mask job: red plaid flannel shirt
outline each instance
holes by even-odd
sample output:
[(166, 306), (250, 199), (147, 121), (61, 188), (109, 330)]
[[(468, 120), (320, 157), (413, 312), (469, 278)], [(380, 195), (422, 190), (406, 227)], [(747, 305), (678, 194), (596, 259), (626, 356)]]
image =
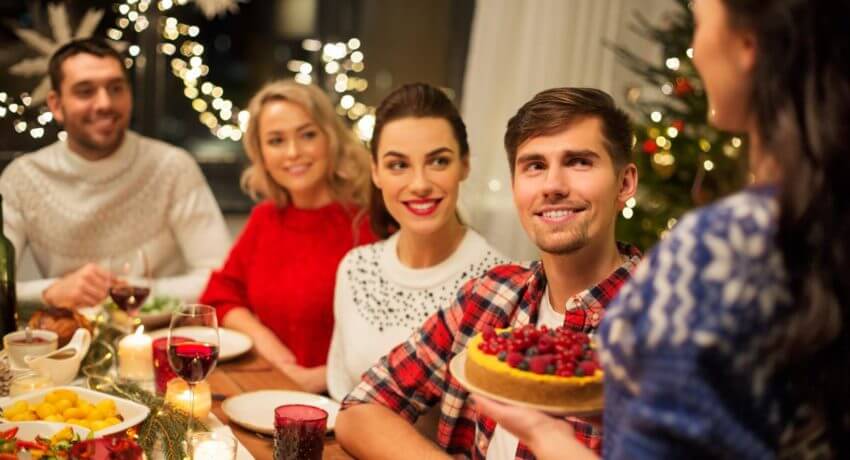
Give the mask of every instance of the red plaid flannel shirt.
[[(484, 460), (496, 424), (493, 420), (477, 414), (467, 403), (468, 392), (448, 371), (448, 364), (455, 355), (465, 349), (467, 341), (486, 325), (498, 328), (536, 324), (540, 302), (546, 286), (546, 279), (542, 264), (538, 261), (527, 266), (505, 265), (494, 267), (481, 277), (469, 281), (461, 288), (453, 305), (435, 313), (405, 342), (394, 348), (363, 376), (363, 380), (343, 401), (342, 409), (364, 403), (381, 404), (400, 414), (412, 423), (432, 406), (439, 403), (441, 412), (437, 434), (437, 443), (450, 454)], [(572, 297), (568, 302), (565, 325), (587, 332), (595, 332), (603, 309), (613, 298), (640, 260), (640, 252), (633, 246), (620, 244), (619, 248), (625, 262), (602, 282)], [(601, 432), (590, 424), (568, 418), (575, 429), (576, 438), (599, 453), (601, 449)], [(519, 444), (516, 459), (534, 459), (525, 445)]]

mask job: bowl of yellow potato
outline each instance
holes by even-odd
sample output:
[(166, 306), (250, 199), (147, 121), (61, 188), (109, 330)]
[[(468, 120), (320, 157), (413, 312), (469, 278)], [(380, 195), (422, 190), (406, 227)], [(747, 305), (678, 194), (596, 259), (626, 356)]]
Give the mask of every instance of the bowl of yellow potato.
[(140, 423), (146, 419), (150, 412), (148, 407), (128, 400), (92, 390), (77, 387), (63, 386), (34, 391), (8, 400), (0, 406), (0, 420), (12, 422), (41, 421), (68, 424), (90, 429), (97, 437), (121, 432)]

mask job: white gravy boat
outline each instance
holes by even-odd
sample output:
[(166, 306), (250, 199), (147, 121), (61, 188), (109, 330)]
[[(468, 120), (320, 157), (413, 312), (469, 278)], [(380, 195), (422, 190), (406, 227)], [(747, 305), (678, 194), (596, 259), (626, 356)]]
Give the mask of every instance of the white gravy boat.
[(78, 374), (82, 359), (84, 358), (91, 344), (91, 333), (86, 329), (82, 328), (78, 328), (68, 344), (50, 353), (36, 357), (28, 356), (24, 358), (29, 367), (51, 377), (55, 385), (66, 385), (72, 382)]

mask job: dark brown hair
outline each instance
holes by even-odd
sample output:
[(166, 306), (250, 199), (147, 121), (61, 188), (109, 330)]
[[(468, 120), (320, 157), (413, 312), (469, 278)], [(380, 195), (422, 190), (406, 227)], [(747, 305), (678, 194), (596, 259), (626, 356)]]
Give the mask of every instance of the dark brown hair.
[(60, 92), (61, 83), (63, 79), (62, 66), (65, 60), (78, 54), (90, 54), (100, 57), (107, 57), (114, 58), (120, 65), (125, 77), (128, 77), (121, 55), (104, 40), (99, 38), (90, 38), (74, 40), (62, 46), (53, 53), (48, 64), (48, 73), (52, 88), (55, 92)]
[(564, 87), (550, 89), (540, 92), (520, 108), (516, 114), (509, 120), (504, 138), (504, 143), (512, 176), (515, 168), (515, 161), (518, 147), (530, 138), (555, 134), (565, 129), (575, 121), (589, 117), (596, 117), (601, 119), (604, 141), (615, 167), (621, 167), (631, 162), (632, 134), (628, 115), (617, 107), (612, 97), (603, 91), (591, 88), (576, 88)]
[(850, 7), (847, 1), (821, 0), (724, 0), (732, 26), (752, 31), (758, 46), (750, 97), (759, 135), (768, 154), (775, 157), (781, 168), (780, 209), (777, 242), (782, 255), (795, 311), (786, 328), (788, 332), (789, 370), (793, 394), (807, 402), (814, 402), (825, 415), (826, 431), (836, 458), (850, 458), (850, 291), (845, 283), (850, 267), (850, 180), (850, 164), (846, 132), (850, 122), (850, 28), (847, 23)]
[[(445, 93), (440, 89), (425, 83), (412, 83), (403, 86), (395, 90), (385, 98), (377, 109), (373, 137), (370, 143), (372, 162), (377, 165), (377, 157), (381, 134), (384, 127), (389, 122), (405, 118), (441, 118), (448, 122), (459, 146), (461, 158), (469, 156), (469, 148), (466, 129), (465, 125), (457, 109)], [(370, 222), (373, 232), (380, 238), (386, 238), (399, 228), (399, 224), (387, 210), (381, 191), (373, 183), (371, 187), (370, 212)]]

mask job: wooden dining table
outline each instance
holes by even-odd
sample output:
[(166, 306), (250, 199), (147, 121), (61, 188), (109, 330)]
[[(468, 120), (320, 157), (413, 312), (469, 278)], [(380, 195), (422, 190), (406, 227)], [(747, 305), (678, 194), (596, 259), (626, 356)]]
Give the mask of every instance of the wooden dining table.
[[(275, 368), (254, 350), (237, 359), (220, 364), (208, 378), (213, 394), (217, 396), (229, 397), (248, 392), (263, 390), (293, 390), (300, 391), (299, 386), (284, 374)], [(237, 438), (257, 460), (273, 460), (273, 441), (271, 436), (261, 435), (230, 422), (221, 407), (221, 397), (213, 402), (213, 413), (224, 423), (229, 425)], [(335, 440), (331, 433), (325, 437), (323, 453), (323, 459), (339, 460), (344, 459), (352, 459)]]

